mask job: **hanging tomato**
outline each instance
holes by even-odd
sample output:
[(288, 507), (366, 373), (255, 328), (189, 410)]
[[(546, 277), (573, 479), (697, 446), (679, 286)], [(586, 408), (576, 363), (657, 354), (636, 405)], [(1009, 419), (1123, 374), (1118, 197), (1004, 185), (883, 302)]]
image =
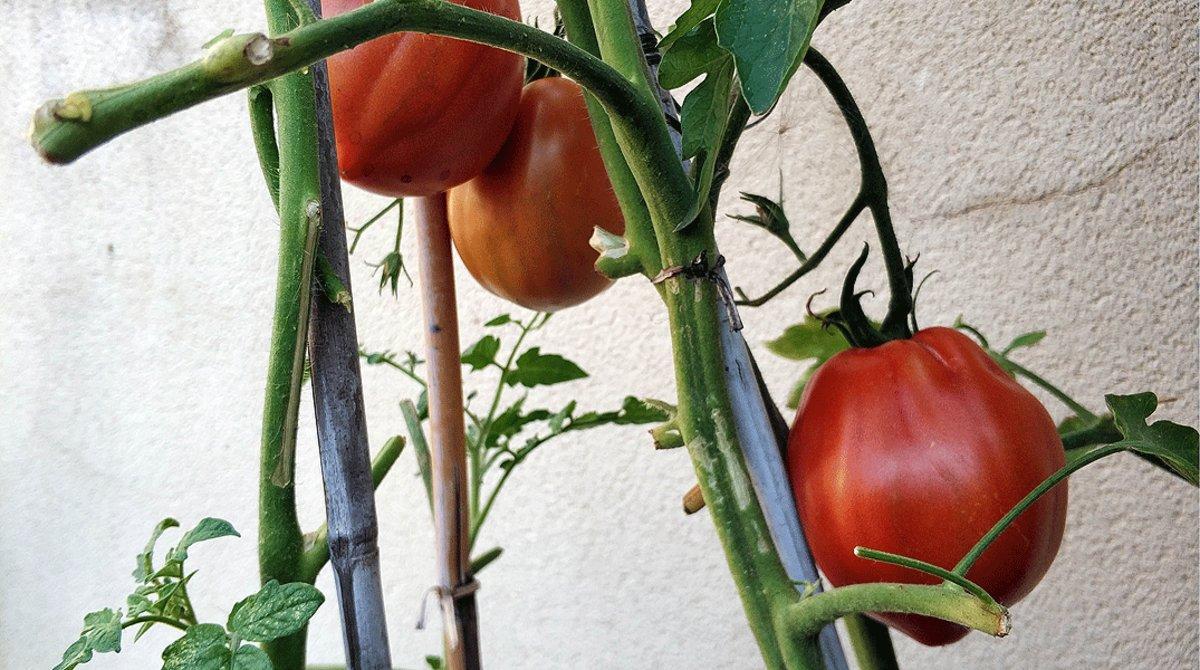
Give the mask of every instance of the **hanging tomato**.
[[(817, 564), (834, 586), (868, 582), (937, 583), (935, 578), (908, 569), (855, 557), (856, 545), (906, 555), (949, 569), (1017, 502), (1065, 463), (1064, 451), (1053, 421), (1040, 402), (1006, 373), (975, 343), (954, 329), (936, 327), (871, 348), (847, 349), (824, 364), (808, 382), (789, 437), (788, 465), (795, 498)], [(1007, 607), (1029, 593), (1049, 569), (1062, 539), (1067, 506), (1067, 484), (1063, 482), (1019, 517), (982, 555), (966, 575)], [(917, 615), (881, 614), (873, 616), (927, 645), (947, 644), (964, 637), (966, 627)]]
[(549, 77), (526, 84), (521, 97), (517, 118), (509, 137), (493, 162), (476, 178), (449, 191), (449, 224), (456, 249), (471, 274), (488, 290), (526, 308), (551, 312), (580, 303), (603, 291), (611, 282), (594, 270), (597, 253), (588, 244), (595, 225), (618, 235), (624, 233), (624, 221), (607, 175), (588, 116), (582, 92), (576, 83), (560, 77)]
[[(523, 79), (524, 59), (516, 54), (452, 38), (413, 33), (397, 33), (378, 38), (328, 58), (334, 121), (340, 170), (344, 179), (365, 189), (389, 196), (422, 196), (436, 193), (470, 179), (486, 166), (502, 145), (515, 117)], [(520, 10), (517, 0), (455, 0), (457, 4), (520, 21)], [(365, 5), (369, 0), (321, 0), (324, 16), (334, 16)]]

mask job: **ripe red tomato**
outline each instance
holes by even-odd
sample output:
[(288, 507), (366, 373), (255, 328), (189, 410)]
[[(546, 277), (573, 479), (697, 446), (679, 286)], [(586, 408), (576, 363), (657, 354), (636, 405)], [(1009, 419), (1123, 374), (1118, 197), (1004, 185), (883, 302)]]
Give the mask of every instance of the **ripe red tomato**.
[(595, 225), (619, 235), (624, 233), (624, 220), (599, 153), (580, 86), (566, 79), (555, 77), (536, 80), (523, 89), (517, 119), (508, 139), (493, 162), (475, 178), (448, 193), (448, 216), (452, 238), (465, 265), (480, 284), (497, 295), (530, 309), (551, 311), (575, 305), (603, 291), (611, 282), (594, 270), (597, 252), (588, 245)]
[[(868, 582), (938, 583), (937, 579), (911, 570), (854, 557), (853, 548), (860, 546), (911, 556), (950, 570), (993, 525), (1033, 488), (1065, 464), (1065, 454), (1053, 421), (1039, 401), (999, 367), (978, 345), (956, 330), (939, 327), (922, 330), (909, 340), (895, 340), (874, 348), (846, 350), (824, 364), (806, 386), (789, 438), (788, 468), (799, 513), (818, 566), (834, 586)], [(1068, 488), (1064, 481), (1027, 510), (985, 552), (966, 575), (1007, 606), (1026, 596), (1044, 576), (1058, 551), (1064, 529)], [(881, 614), (873, 616), (927, 645), (947, 644), (962, 638), (969, 630), (956, 624), (917, 615)]]
[[(343, 178), (365, 189), (390, 196), (422, 196), (436, 193), (468, 180), (484, 168), (500, 148), (515, 117), (523, 79), (524, 61), (518, 54), (451, 38), (412, 33), (397, 33), (378, 38), (328, 58), (332, 103), (340, 169)], [(458, 4), (520, 21), (520, 10), (517, 0), (452, 0)], [(365, 5), (369, 0), (321, 0), (324, 16), (334, 16)]]

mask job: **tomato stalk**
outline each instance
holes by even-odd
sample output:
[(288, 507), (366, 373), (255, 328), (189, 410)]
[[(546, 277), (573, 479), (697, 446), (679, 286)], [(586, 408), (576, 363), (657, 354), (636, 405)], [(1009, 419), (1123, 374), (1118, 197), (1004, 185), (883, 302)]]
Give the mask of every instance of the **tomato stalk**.
[[(295, 439), (311, 297), (313, 263), (320, 219), (320, 190), (317, 165), (315, 97), (311, 73), (293, 72), (269, 84), (282, 140), (278, 145), (280, 238), (276, 298), (263, 417), (259, 494), (259, 566), (262, 583), (273, 580), (283, 583), (299, 581), (303, 542), (296, 511), (294, 474)], [(277, 670), (299, 669), (304, 667), (306, 629), (263, 646)], [(273, 32), (290, 30), (295, 20), (289, 8), (279, 3), (267, 1), (268, 22)]]

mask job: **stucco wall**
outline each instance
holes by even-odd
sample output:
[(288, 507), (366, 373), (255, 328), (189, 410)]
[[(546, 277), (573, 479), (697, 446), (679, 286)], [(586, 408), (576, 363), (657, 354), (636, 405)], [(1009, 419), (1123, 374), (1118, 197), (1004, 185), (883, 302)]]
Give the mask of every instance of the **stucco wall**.
[[(27, 114), (41, 99), (79, 87), (138, 77), (191, 60), (208, 38), (226, 28), (255, 29), (264, 23), (257, 3), (168, 1), (19, 3), (5, 0), (0, 24), (1, 146), (0, 397), (0, 669), (52, 666), (88, 610), (121, 603), (134, 555), (159, 517), (224, 516), (247, 536), (204, 545), (193, 553), (199, 614), (216, 620), (255, 585), (255, 462), (275, 259), (276, 225), (256, 168), (241, 95), (220, 100), (127, 136), (66, 169), (40, 165), (23, 140)], [(897, 232), (925, 270), (941, 270), (922, 295), (922, 322), (947, 323), (959, 313), (1001, 338), (1044, 327), (1051, 335), (1024, 359), (1095, 408), (1105, 393), (1150, 390), (1175, 399), (1161, 415), (1194, 423), (1197, 415), (1197, 13), (1194, 2), (856, 1), (831, 17), (815, 41), (845, 75), (872, 124), (891, 183)], [(506, 556), (487, 572), (481, 598), (486, 658), (494, 668), (752, 668), (759, 664), (709, 519), (680, 515), (678, 498), (694, 479), (684, 452), (653, 453), (643, 432), (633, 428), (589, 433), (548, 448), (522, 467), (498, 508), (484, 544), (503, 543)], [(1000, 642), (976, 634), (949, 649), (928, 649), (897, 638), (900, 657), (909, 668), (1186, 668), (1197, 664), (1197, 494), (1130, 457), (1117, 457), (1074, 477), (1067, 536), (1058, 561), (1038, 590), (1014, 610), (1015, 632)], [(732, 199), (739, 189), (773, 193), (782, 169), (795, 234), (811, 249), (853, 195), (857, 177), (851, 147), (836, 110), (810, 76), (801, 74), (772, 117), (747, 136), (721, 213), (746, 210)], [(536, 394), (554, 406), (576, 396), (584, 407), (605, 407), (626, 393), (671, 398), (673, 380), (663, 309), (643, 281), (627, 280), (587, 305), (554, 318), (543, 346), (569, 354), (593, 374), (591, 380)], [(431, 531), (410, 455), (379, 493), (384, 568), (395, 659), (409, 668), (438, 646), (436, 634), (410, 629), (422, 593), (432, 581)], [(353, 261), (361, 341), (371, 349), (419, 347), (417, 292), (378, 296), (366, 261), (382, 257), (391, 241), (383, 230), (368, 234)], [(747, 337), (757, 346), (800, 317), (808, 294), (836, 283), (870, 228), (860, 222), (822, 270), (763, 309), (744, 311)], [(765, 235), (722, 221), (721, 239), (734, 283), (759, 290), (790, 269), (788, 252)], [(372, 445), (402, 430), (397, 401), (412, 391), (393, 373), (365, 370)], [(299, 482), (306, 525), (315, 526), (323, 514), (308, 402), (302, 420)], [(478, 335), (482, 321), (507, 308), (460, 273), (464, 340)], [(151, 668), (168, 635), (156, 631), (118, 656), (98, 657), (96, 668)], [(312, 660), (338, 661), (342, 650), (333, 607), (325, 606), (313, 622)], [(780, 396), (797, 373), (791, 364), (763, 353), (764, 374)], [(350, 221), (362, 221), (382, 199), (349, 189)], [(661, 26), (682, 9), (674, 0), (653, 8)], [(870, 266), (867, 281), (882, 287), (880, 268)]]

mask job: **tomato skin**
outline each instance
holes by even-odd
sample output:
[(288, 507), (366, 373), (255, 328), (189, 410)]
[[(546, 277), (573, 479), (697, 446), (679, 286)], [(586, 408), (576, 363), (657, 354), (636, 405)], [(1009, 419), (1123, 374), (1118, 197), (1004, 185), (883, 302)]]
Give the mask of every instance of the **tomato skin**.
[[(378, 38), (328, 58), (332, 104), (340, 170), (344, 179), (367, 190), (394, 197), (432, 195), (471, 178), (486, 166), (501, 146), (514, 119), (523, 80), (524, 60), (516, 54), (452, 38), (412, 33), (395, 33)], [(518, 0), (453, 0), (457, 4), (520, 21)], [(364, 6), (369, 0), (322, 0), (323, 15), (330, 17)]]
[(517, 118), (509, 137), (493, 162), (478, 176), (448, 193), (448, 216), (452, 237), (463, 263), (479, 283), (493, 293), (532, 310), (553, 311), (581, 303), (606, 289), (612, 283), (593, 269), (598, 255), (588, 244), (595, 225), (619, 235), (624, 233), (624, 220), (599, 152), (580, 86), (567, 79), (554, 77), (536, 80), (524, 87)]
[[(1066, 462), (1063, 448), (1052, 419), (1038, 400), (998, 367), (979, 346), (957, 330), (939, 327), (922, 330), (910, 340), (896, 340), (871, 349), (852, 349), (838, 354), (819, 369), (806, 387), (789, 437), (788, 468), (801, 520), (818, 566), (834, 586), (868, 582), (939, 583), (937, 579), (911, 570), (854, 557), (856, 545), (914, 557), (950, 569), (1018, 501)], [(1064, 530), (1068, 493), (1065, 480), (1019, 517), (982, 555), (967, 575), (1007, 607), (1029, 593), (1046, 573), (1058, 551)], [(944, 645), (961, 639), (969, 630), (953, 623), (916, 615), (880, 614), (871, 615), (926, 645)]]

